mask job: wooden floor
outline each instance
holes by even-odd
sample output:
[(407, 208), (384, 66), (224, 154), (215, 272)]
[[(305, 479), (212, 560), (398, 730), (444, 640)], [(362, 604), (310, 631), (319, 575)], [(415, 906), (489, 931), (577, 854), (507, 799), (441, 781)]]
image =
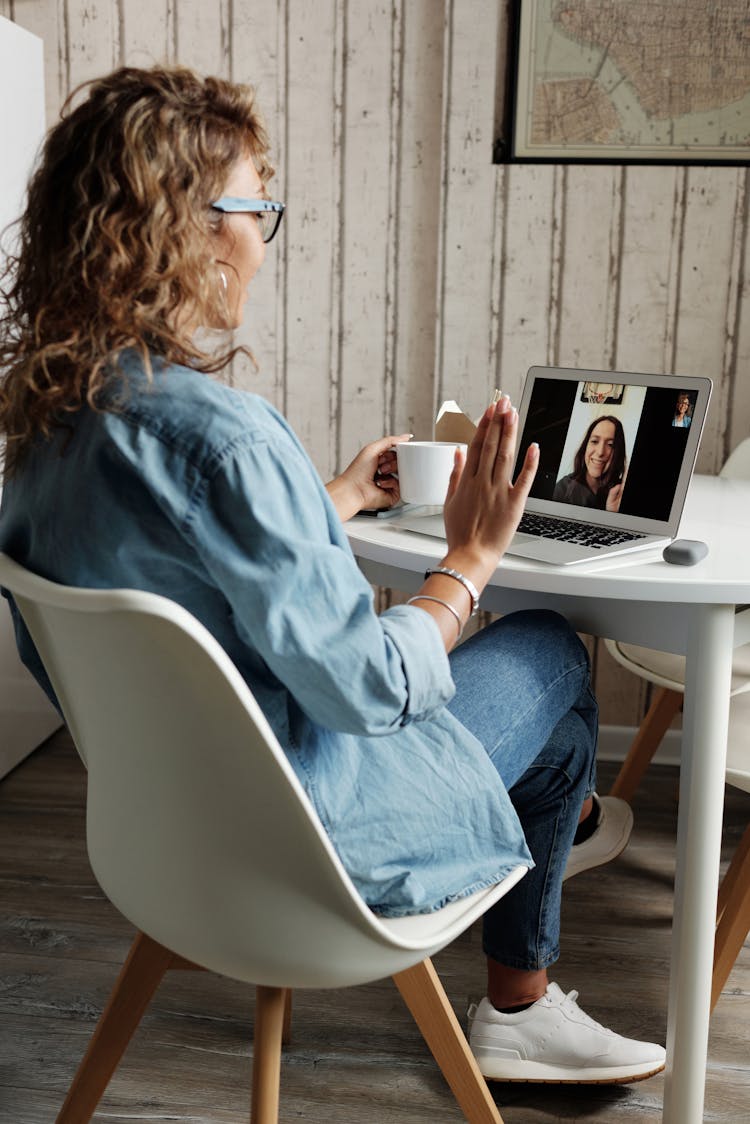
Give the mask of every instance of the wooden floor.
[[(66, 734), (59, 733), (0, 783), (0, 1120), (7, 1124), (51, 1124), (134, 934), (97, 889), (87, 861), (84, 839), (85, 774)], [(652, 768), (647, 789), (636, 799), (636, 830), (627, 852), (614, 864), (571, 880), (565, 888), (562, 958), (552, 974), (562, 987), (579, 989), (582, 1004), (595, 1018), (629, 1035), (664, 1041), (676, 809), (674, 769)], [(293, 1040), (283, 1059), (281, 1120), (345, 1124), (437, 1124), (463, 1119), (391, 982), (340, 991), (295, 993)], [(223, 1124), (248, 1120), (253, 1006), (253, 989), (204, 973), (173, 973), (163, 982), (94, 1119), (114, 1124), (136, 1121)], [(664, 1079), (660, 1077), (626, 1087), (492, 1086), (506, 1124), (571, 1120), (652, 1124), (660, 1119)], [(750, 1120), (750, 947), (746, 944), (711, 1021), (705, 1120), (737, 1124)], [(462, 1021), (469, 1002), (484, 994), (479, 930), (475, 927), (434, 960), (449, 996)], [(730, 788), (727, 799), (724, 857), (727, 861), (750, 813), (750, 798)], [(613, 769), (601, 766), (599, 788), (605, 792)]]

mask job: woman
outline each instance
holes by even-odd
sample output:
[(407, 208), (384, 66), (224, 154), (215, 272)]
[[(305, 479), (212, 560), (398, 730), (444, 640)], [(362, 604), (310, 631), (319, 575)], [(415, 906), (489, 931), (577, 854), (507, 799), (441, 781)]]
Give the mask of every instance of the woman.
[(692, 419), (689, 412), (691, 403), (690, 396), (686, 393), (679, 393), (676, 403), (675, 410), (672, 422), (672, 427), (689, 428)]
[[(473, 1043), (487, 1076), (512, 1080), (621, 1081), (647, 1077), (665, 1064), (662, 1047), (621, 1038), (593, 1023), (546, 975), (557, 956), (561, 886), (566, 873), (608, 861), (628, 841), (616, 804), (593, 803), (596, 715), (585, 650), (564, 620), (545, 612), (512, 615), (451, 651), (518, 523), (537, 465), (537, 449), (529, 449), (516, 485), (510, 482), (518, 419), (507, 398), (487, 410), (465, 458), (457, 454), (445, 507), (448, 551), (410, 602), (376, 616), (370, 589), (353, 559), (341, 522), (363, 508), (390, 507), (398, 497), (391, 446), (406, 434), (373, 442), (325, 489), (286, 421), (261, 398), (234, 390), (207, 376), (223, 368), (231, 351), (207, 354), (202, 331), (240, 324), (250, 283), (278, 226), (283, 208), (267, 202), (267, 141), (249, 89), (181, 69), (122, 70), (91, 85), (86, 98), (51, 131), (30, 188), (19, 253), (7, 283), (0, 364), (6, 368), (0, 415), (7, 442), (0, 548), (51, 579), (86, 586), (133, 586), (167, 595), (184, 605), (217, 637), (251, 687), (365, 901), (387, 916), (426, 911), (495, 881), (520, 861), (533, 868), (485, 917), (488, 993), (473, 1023)], [(50, 687), (23, 624), (15, 613), (20, 651), (41, 682)]]
[(552, 498), (561, 502), (615, 512), (619, 511), (626, 470), (626, 455), (624, 431), (620, 419), (610, 415), (592, 420), (575, 455), (573, 472), (557, 481)]

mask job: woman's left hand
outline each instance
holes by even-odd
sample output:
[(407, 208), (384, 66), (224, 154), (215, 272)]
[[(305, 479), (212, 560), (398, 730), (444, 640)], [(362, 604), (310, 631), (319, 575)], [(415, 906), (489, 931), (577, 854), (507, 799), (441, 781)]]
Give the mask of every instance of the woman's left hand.
[(363, 510), (381, 510), (393, 507), (400, 499), (399, 481), (396, 475), (397, 467), (395, 445), (410, 438), (411, 434), (396, 435), (386, 436), (365, 446), (341, 475), (326, 485), (327, 489), (341, 520), (345, 521)]

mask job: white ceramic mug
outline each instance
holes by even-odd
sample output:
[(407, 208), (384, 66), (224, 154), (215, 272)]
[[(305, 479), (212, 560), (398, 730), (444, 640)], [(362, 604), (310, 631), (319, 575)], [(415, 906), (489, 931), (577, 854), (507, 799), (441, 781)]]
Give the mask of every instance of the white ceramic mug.
[(453, 467), (456, 447), (466, 450), (468, 446), (454, 442), (424, 441), (409, 441), (400, 443), (396, 446), (401, 500), (407, 503), (426, 505), (440, 505), (444, 503), (450, 477)]

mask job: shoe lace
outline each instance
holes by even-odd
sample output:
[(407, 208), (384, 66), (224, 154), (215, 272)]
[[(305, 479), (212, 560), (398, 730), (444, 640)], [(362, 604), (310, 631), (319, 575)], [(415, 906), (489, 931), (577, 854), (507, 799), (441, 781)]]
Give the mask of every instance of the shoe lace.
[(589, 1025), (593, 1028), (604, 1031), (608, 1029), (595, 1020), (578, 1006), (577, 1001), (579, 992), (575, 989), (566, 994), (562, 1005), (570, 1007), (574, 1009), (576, 1014), (586, 1020)]

